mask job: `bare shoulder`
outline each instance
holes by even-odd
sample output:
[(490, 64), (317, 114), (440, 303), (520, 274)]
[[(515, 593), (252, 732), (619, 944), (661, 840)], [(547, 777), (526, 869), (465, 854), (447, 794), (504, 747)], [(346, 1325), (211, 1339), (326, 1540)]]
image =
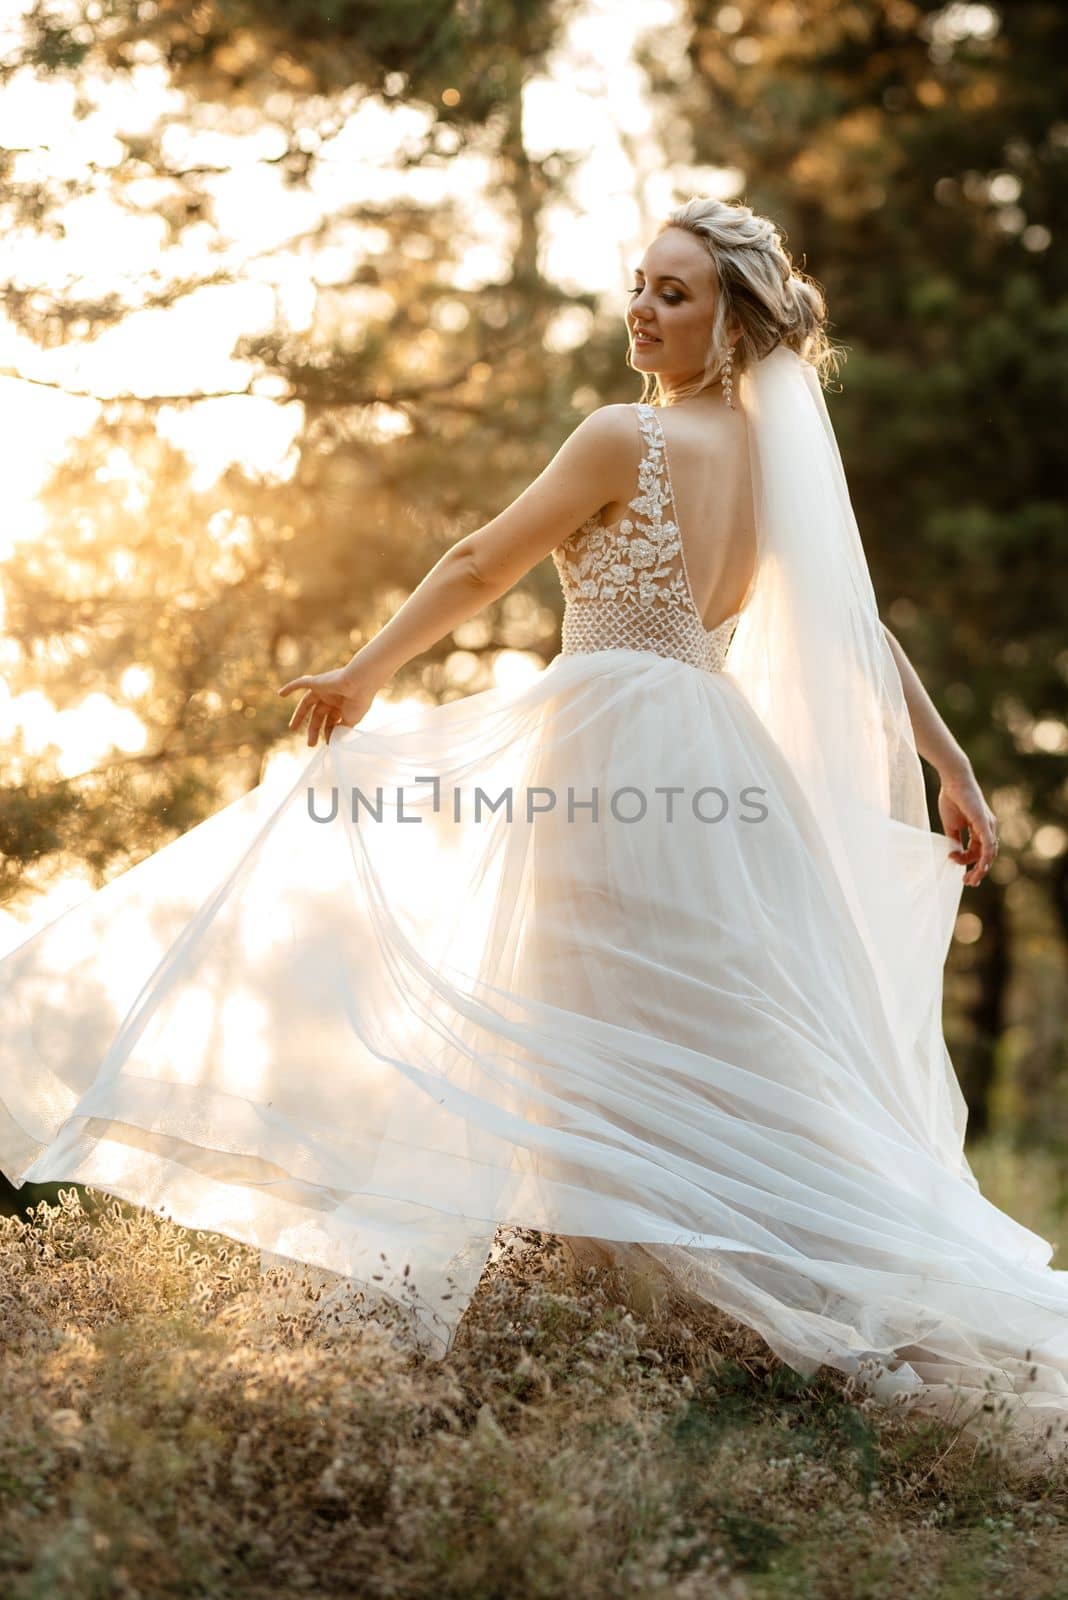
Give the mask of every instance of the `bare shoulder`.
[(635, 407), (631, 404), (619, 402), (602, 405), (591, 412), (578, 424), (575, 433), (584, 432), (591, 441), (598, 441), (608, 447), (635, 441), (636, 435)]
[(576, 427), (567, 440), (569, 454), (586, 470), (595, 472), (605, 483), (606, 499), (611, 498), (616, 488), (628, 485), (633, 476), (640, 451), (640, 439), (634, 406), (628, 403), (607, 403), (590, 412)]
[(599, 406), (582, 419), (564, 446), (572, 470), (579, 472), (595, 495), (597, 509), (631, 497), (641, 455), (641, 437), (634, 407), (622, 401)]

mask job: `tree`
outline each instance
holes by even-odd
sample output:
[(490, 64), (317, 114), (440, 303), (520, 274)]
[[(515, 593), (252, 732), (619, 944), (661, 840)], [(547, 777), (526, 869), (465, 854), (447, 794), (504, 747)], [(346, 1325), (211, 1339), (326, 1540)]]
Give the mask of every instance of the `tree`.
[[(496, 513), (534, 477), (578, 415), (571, 401), (579, 358), (565, 351), (545, 360), (544, 339), (557, 309), (572, 302), (539, 274), (540, 214), (566, 173), (566, 162), (533, 163), (522, 148), (520, 95), (524, 78), (539, 67), (567, 9), (525, 5), (222, 5), (86, 8), (77, 26), (38, 5), (3, 73), (67, 74), (78, 88), (77, 115), (86, 118), (117, 84), (151, 65), (183, 99), (136, 136), (117, 127), (114, 163), (84, 162), (72, 175), (7, 154), (6, 226), (28, 238), (46, 232), (62, 245), (66, 217), (81, 198), (104, 191), (117, 216), (160, 218), (167, 242), (151, 272), (122, 276), (104, 291), (75, 272), (47, 287), (15, 277), (4, 286), (12, 318), (41, 348), (95, 344), (116, 327), (251, 277), (276, 285), (295, 265), (315, 296), (307, 328), (292, 328), (280, 312), (272, 328), (236, 339), (233, 352), (248, 375), (232, 388), (103, 396), (99, 420), (48, 485), (46, 532), (17, 548), (4, 573), (8, 636), (18, 655), (13, 684), (33, 683), (62, 707), (97, 689), (133, 706), (148, 730), (147, 747), (75, 776), (17, 749), (12, 781), (0, 793), (1, 894), (14, 895), (31, 863), (39, 883), (77, 857), (102, 881), (211, 812), (233, 787), (255, 783), (293, 708), (270, 693), (290, 673), (340, 661), (387, 617), (447, 545)], [(399, 108), (410, 111), (393, 169), (439, 179), (464, 158), (480, 158), (500, 179), (493, 204), (510, 229), (511, 263), (497, 279), (477, 284), (464, 259), (479, 242), (477, 220), (457, 199), (350, 198), (321, 203), (313, 225), (243, 256), (219, 205), (232, 143), (255, 136), (276, 191), (311, 193), (369, 113)], [(264, 478), (236, 465), (208, 488), (196, 487), (188, 460), (159, 433), (161, 413), (236, 400), (297, 411), (292, 470)], [(490, 655), (506, 644), (552, 653), (558, 628), (547, 571), (466, 630), (488, 680)], [(445, 698), (464, 690), (448, 669), (457, 641), (447, 640), (399, 676), (398, 686)], [(135, 665), (145, 669), (129, 692), (117, 686)], [(195, 271), (189, 267), (189, 238), (201, 240)]]

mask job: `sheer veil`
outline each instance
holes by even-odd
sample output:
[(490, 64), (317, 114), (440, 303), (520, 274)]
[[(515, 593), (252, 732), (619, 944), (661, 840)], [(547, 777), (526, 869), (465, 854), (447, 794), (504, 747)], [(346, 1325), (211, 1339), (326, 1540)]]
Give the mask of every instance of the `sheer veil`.
[(963, 1153), (966, 1108), (941, 1035), (942, 970), (960, 898), (964, 868), (948, 858), (954, 843), (930, 828), (922, 772), (901, 681), (882, 624), (834, 433), (815, 367), (781, 345), (742, 374), (738, 391), (749, 426), (757, 541), (757, 569), (725, 662), (788, 762), (815, 815), (859, 934), (875, 968), (891, 1026), (899, 1042), (900, 1094), (915, 1113), (917, 1131), (946, 1167), (975, 1183)]

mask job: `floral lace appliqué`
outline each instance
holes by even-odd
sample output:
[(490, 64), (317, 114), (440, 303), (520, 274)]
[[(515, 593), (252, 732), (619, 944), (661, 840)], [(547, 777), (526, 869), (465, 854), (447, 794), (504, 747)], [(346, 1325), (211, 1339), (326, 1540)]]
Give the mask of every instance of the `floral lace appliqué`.
[(728, 618), (714, 630), (706, 630), (693, 600), (673, 500), (662, 429), (654, 406), (637, 402), (636, 407), (643, 449), (638, 471), (638, 492), (616, 527), (606, 529), (597, 513), (552, 552), (565, 600), (562, 651), (566, 654), (616, 648), (652, 650), (710, 671), (720, 670), (738, 615)]

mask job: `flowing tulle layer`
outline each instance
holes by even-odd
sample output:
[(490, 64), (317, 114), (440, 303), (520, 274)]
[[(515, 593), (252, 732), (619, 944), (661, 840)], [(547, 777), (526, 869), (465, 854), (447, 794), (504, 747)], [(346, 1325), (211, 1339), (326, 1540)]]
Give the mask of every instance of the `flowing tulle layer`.
[(677, 1283), (746, 1322), (799, 1372), (881, 1358), (880, 1392), (910, 1391), (937, 1407), (954, 1383), (981, 1400), (987, 1387), (1012, 1395), (1023, 1433), (1068, 1416), (1068, 1274), (1048, 1267), (1053, 1248), (983, 1198), (963, 1154), (965, 1110), (940, 1031), (941, 976), (963, 878), (944, 836), (883, 818), (871, 883), (894, 884), (886, 908), (902, 925), (875, 957), (841, 889), (814, 812), (735, 680), (646, 652), (613, 650), (558, 657), (524, 688), (500, 688), (335, 735), (287, 791), (261, 786), (59, 917), (0, 962), (0, 1165), (13, 1181), (74, 1180), (406, 1299), (431, 1350), (446, 1350), (501, 1223), (641, 1247)]

